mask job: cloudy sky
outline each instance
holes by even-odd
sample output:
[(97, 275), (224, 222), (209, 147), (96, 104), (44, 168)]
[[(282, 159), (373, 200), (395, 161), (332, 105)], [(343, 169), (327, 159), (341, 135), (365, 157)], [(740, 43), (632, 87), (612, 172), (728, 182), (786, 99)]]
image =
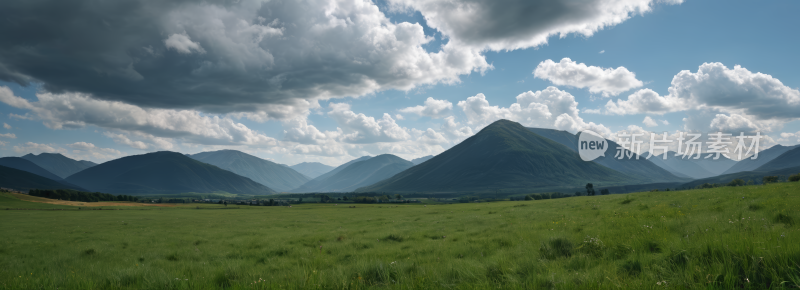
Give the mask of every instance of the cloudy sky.
[(128, 155), (164, 150), (192, 153), (226, 148), (236, 149), (288, 165), (311, 160), (335, 166), (360, 156), (390, 153), (409, 159), (443, 152), (497, 119), (510, 119), (526, 126), (575, 131), (589, 129), (611, 138), (622, 132), (699, 132), (762, 133), (762, 147), (800, 143), (800, 58), (797, 54), (800, 1), (640, 0), (531, 1), (527, 0), (225, 0), (35, 0), (0, 2), (0, 156), (20, 156), (28, 153), (59, 152), (73, 158), (101, 162)]

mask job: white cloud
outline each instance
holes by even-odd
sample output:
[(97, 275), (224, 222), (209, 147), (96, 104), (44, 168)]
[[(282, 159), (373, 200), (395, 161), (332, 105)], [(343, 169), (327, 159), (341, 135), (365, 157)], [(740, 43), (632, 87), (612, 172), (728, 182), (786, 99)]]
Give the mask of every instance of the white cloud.
[(629, 96), (626, 100), (620, 99), (615, 102), (610, 100), (605, 107), (607, 113), (620, 115), (649, 113), (656, 114), (694, 109), (709, 110), (752, 117), (759, 120), (765, 120), (770, 119), (788, 121), (800, 119), (800, 91), (783, 85), (779, 80), (767, 74), (751, 72), (737, 65), (733, 69), (729, 69), (720, 63), (703, 63), (698, 69), (697, 73), (693, 73), (687, 70), (681, 71), (673, 79), (667, 96), (660, 96), (655, 92), (649, 89), (640, 90)]
[[(33, 118), (26, 113), (25, 115), (20, 115), (12, 113), (9, 113), (9, 118), (24, 120), (32, 120)], [(0, 88), (2, 88), (1, 86)]]
[(660, 122), (665, 125), (669, 125), (670, 123), (669, 124), (668, 120), (661, 120)]
[(411, 137), (406, 128), (400, 127), (390, 115), (385, 113), (381, 119), (377, 119), (367, 116), (362, 113), (357, 114), (350, 110), (350, 105), (343, 103), (331, 103), (329, 106), (331, 110), (328, 114), (342, 129), (343, 133), (340, 139), (344, 142), (349, 143), (365, 143), (392, 142), (406, 140)]
[(610, 130), (604, 126), (590, 122), (585, 122), (579, 115), (578, 104), (571, 94), (551, 86), (544, 90), (535, 92), (529, 91), (516, 96), (517, 102), (507, 107), (491, 106), (483, 94), (478, 94), (456, 104), (464, 111), (467, 118), (467, 123), (471, 125), (477, 130), (499, 119), (506, 119), (518, 122), (525, 126), (545, 128), (553, 128), (574, 132), (585, 129), (591, 129), (602, 135), (610, 135)]
[(98, 147), (91, 143), (83, 142), (78, 142), (71, 144), (67, 144), (66, 146), (74, 149), (70, 152), (71, 158), (79, 160), (85, 159), (98, 160), (102, 161), (114, 159), (122, 157), (123, 153), (115, 149), (109, 148), (104, 148)]
[(16, 139), (16, 138), (15, 134), (11, 133), (7, 133), (3, 134), (0, 134), (0, 137), (5, 138)]
[(185, 32), (181, 34), (172, 34), (166, 39), (164, 41), (166, 47), (174, 49), (178, 52), (184, 54), (191, 54), (192, 52), (196, 52), (202, 54), (207, 52), (202, 48), (198, 42), (193, 42)]
[(541, 62), (536, 68), (533, 73), (535, 77), (551, 81), (553, 84), (561, 86), (569, 86), (579, 88), (588, 88), (591, 93), (602, 93), (605, 97), (618, 95), (618, 94), (643, 85), (643, 82), (637, 79), (634, 73), (629, 71), (624, 67), (619, 67), (615, 69), (592, 66), (588, 66), (583, 63), (578, 63), (568, 58), (563, 58), (558, 64), (549, 59)]
[(3, 127), (6, 129), (11, 129), (12, 127), (12, 126), (6, 123), (3, 123)]
[(653, 127), (658, 126), (658, 123), (648, 116), (646, 116), (643, 121), (642, 123), (646, 126), (649, 127)]
[(30, 110), (51, 129), (75, 128), (93, 125), (103, 128), (146, 134), (153, 137), (170, 138), (180, 138), (188, 143), (209, 144), (240, 144), (254, 146), (276, 146), (275, 140), (227, 117), (209, 116), (193, 110), (148, 109), (120, 102), (97, 100), (83, 94), (71, 93), (62, 94), (42, 93), (37, 94), (38, 102), (31, 102), (16, 96), (7, 96), (1, 93), (4, 87), (0, 87), (0, 100), (12, 106)]
[(66, 149), (60, 148), (54, 144), (42, 144), (31, 142), (25, 142), (27, 143), (16, 145), (12, 148), (16, 153), (20, 155), (30, 153), (36, 154), (45, 153), (67, 153)]
[(418, 105), (418, 106), (404, 108), (399, 110), (399, 111), (403, 113), (407, 113), (416, 114), (420, 116), (424, 116), (432, 118), (441, 118), (445, 117), (451, 113), (453, 107), (452, 103), (446, 100), (438, 100), (428, 97), (425, 101), (423, 106)]
[(602, 50), (598, 53), (601, 54), (605, 53), (605, 50)]
[(148, 149), (148, 145), (141, 141), (133, 141), (123, 134), (116, 134), (109, 132), (105, 132), (104, 135), (108, 137), (113, 139), (115, 143), (129, 146), (132, 148), (137, 149), (144, 150)]
[(396, 114), (395, 117), (395, 119), (400, 120), (404, 120), (405, 118), (400, 114)]
[(685, 101), (671, 95), (663, 96), (659, 96), (656, 92), (649, 89), (642, 89), (628, 96), (627, 100), (619, 99), (615, 102), (610, 99), (605, 106), (606, 112), (610, 114), (624, 115), (648, 113), (653, 114), (662, 115), (669, 112), (684, 110), (689, 108)]
[(630, 0), (624, 1), (606, 0), (583, 2), (579, 5), (569, 1), (532, 1), (522, 0), (502, 1), (482, 0), (464, 1), (442, 0), (390, 0), (397, 10), (405, 8), (420, 11), (429, 26), (438, 30), (453, 43), (472, 47), (485, 48), (496, 51), (521, 49), (538, 46), (547, 43), (547, 38), (556, 35), (564, 38), (568, 34), (573, 33), (589, 36), (602, 29), (622, 23), (634, 15), (649, 12), (657, 2), (672, 4), (682, 3), (682, 0), (665, 1), (645, 0)]
[(780, 142), (784, 142), (791, 143), (795, 144), (800, 142), (800, 131), (794, 133), (790, 133), (786, 132), (780, 133), (780, 138), (777, 140)]

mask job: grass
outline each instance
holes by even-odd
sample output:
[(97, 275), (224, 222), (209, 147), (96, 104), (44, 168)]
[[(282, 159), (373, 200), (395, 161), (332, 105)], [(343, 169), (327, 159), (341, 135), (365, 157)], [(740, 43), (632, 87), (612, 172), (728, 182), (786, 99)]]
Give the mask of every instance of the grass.
[(800, 284), (800, 233), (797, 225), (800, 182), (756, 186), (728, 187), (686, 191), (654, 192), (530, 201), (453, 204), (356, 205), (307, 204), (284, 207), (245, 207), (227, 210), (196, 210), (194, 205), (143, 209), (119, 206), (119, 210), (74, 210), (68, 211), (8, 210), (4, 208), (38, 208), (65, 207), (20, 200), (11, 195), (0, 195), (0, 289), (359, 289), (380, 288), (403, 289), (486, 289), (659, 289), (664, 288), (713, 289), (747, 288), (751, 289), (790, 288)]

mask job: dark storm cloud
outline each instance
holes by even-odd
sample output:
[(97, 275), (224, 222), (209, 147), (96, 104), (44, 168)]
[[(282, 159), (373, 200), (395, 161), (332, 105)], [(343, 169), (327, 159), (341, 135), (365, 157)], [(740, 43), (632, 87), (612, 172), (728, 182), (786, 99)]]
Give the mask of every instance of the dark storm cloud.
[(681, 3), (683, 0), (580, 0), (537, 1), (525, 0), (464, 0), (460, 1), (442, 0), (388, 0), (396, 5), (408, 7), (420, 11), (425, 16), (428, 25), (457, 41), (466, 45), (488, 48), (494, 50), (511, 50), (536, 46), (546, 43), (549, 36), (577, 33), (589, 36), (601, 29), (621, 23), (634, 14), (650, 11), (654, 2)]
[(38, 1), (3, 1), (0, 6), (0, 79), (27, 85), (39, 81), (50, 93), (79, 92), (91, 94), (95, 98), (120, 101), (146, 107), (175, 108), (196, 108), (212, 112), (254, 111), (264, 104), (292, 104), (298, 99), (330, 98), (362, 95), (385, 89), (410, 89), (419, 84), (457, 81), (459, 75), (490, 67), (478, 52), (451, 47), (429, 54), (420, 46), (428, 41), (420, 25), (407, 23), (393, 24), (369, 1), (273, 1), (269, 2), (245, 1), (42, 0)]

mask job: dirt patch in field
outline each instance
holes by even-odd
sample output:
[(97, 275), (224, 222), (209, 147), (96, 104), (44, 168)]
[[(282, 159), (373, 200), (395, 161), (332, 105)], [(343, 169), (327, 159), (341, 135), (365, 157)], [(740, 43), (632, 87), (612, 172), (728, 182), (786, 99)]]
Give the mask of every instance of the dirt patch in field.
[(112, 202), (108, 201), (94, 202), (68, 201), (62, 200), (57, 200), (17, 193), (11, 193), (11, 195), (18, 199), (26, 201), (59, 205), (63, 205), (81, 207), (90, 207), (113, 206), (125, 206), (138, 207), (145, 206), (168, 207), (174, 207), (178, 204), (154, 204), (131, 202)]

